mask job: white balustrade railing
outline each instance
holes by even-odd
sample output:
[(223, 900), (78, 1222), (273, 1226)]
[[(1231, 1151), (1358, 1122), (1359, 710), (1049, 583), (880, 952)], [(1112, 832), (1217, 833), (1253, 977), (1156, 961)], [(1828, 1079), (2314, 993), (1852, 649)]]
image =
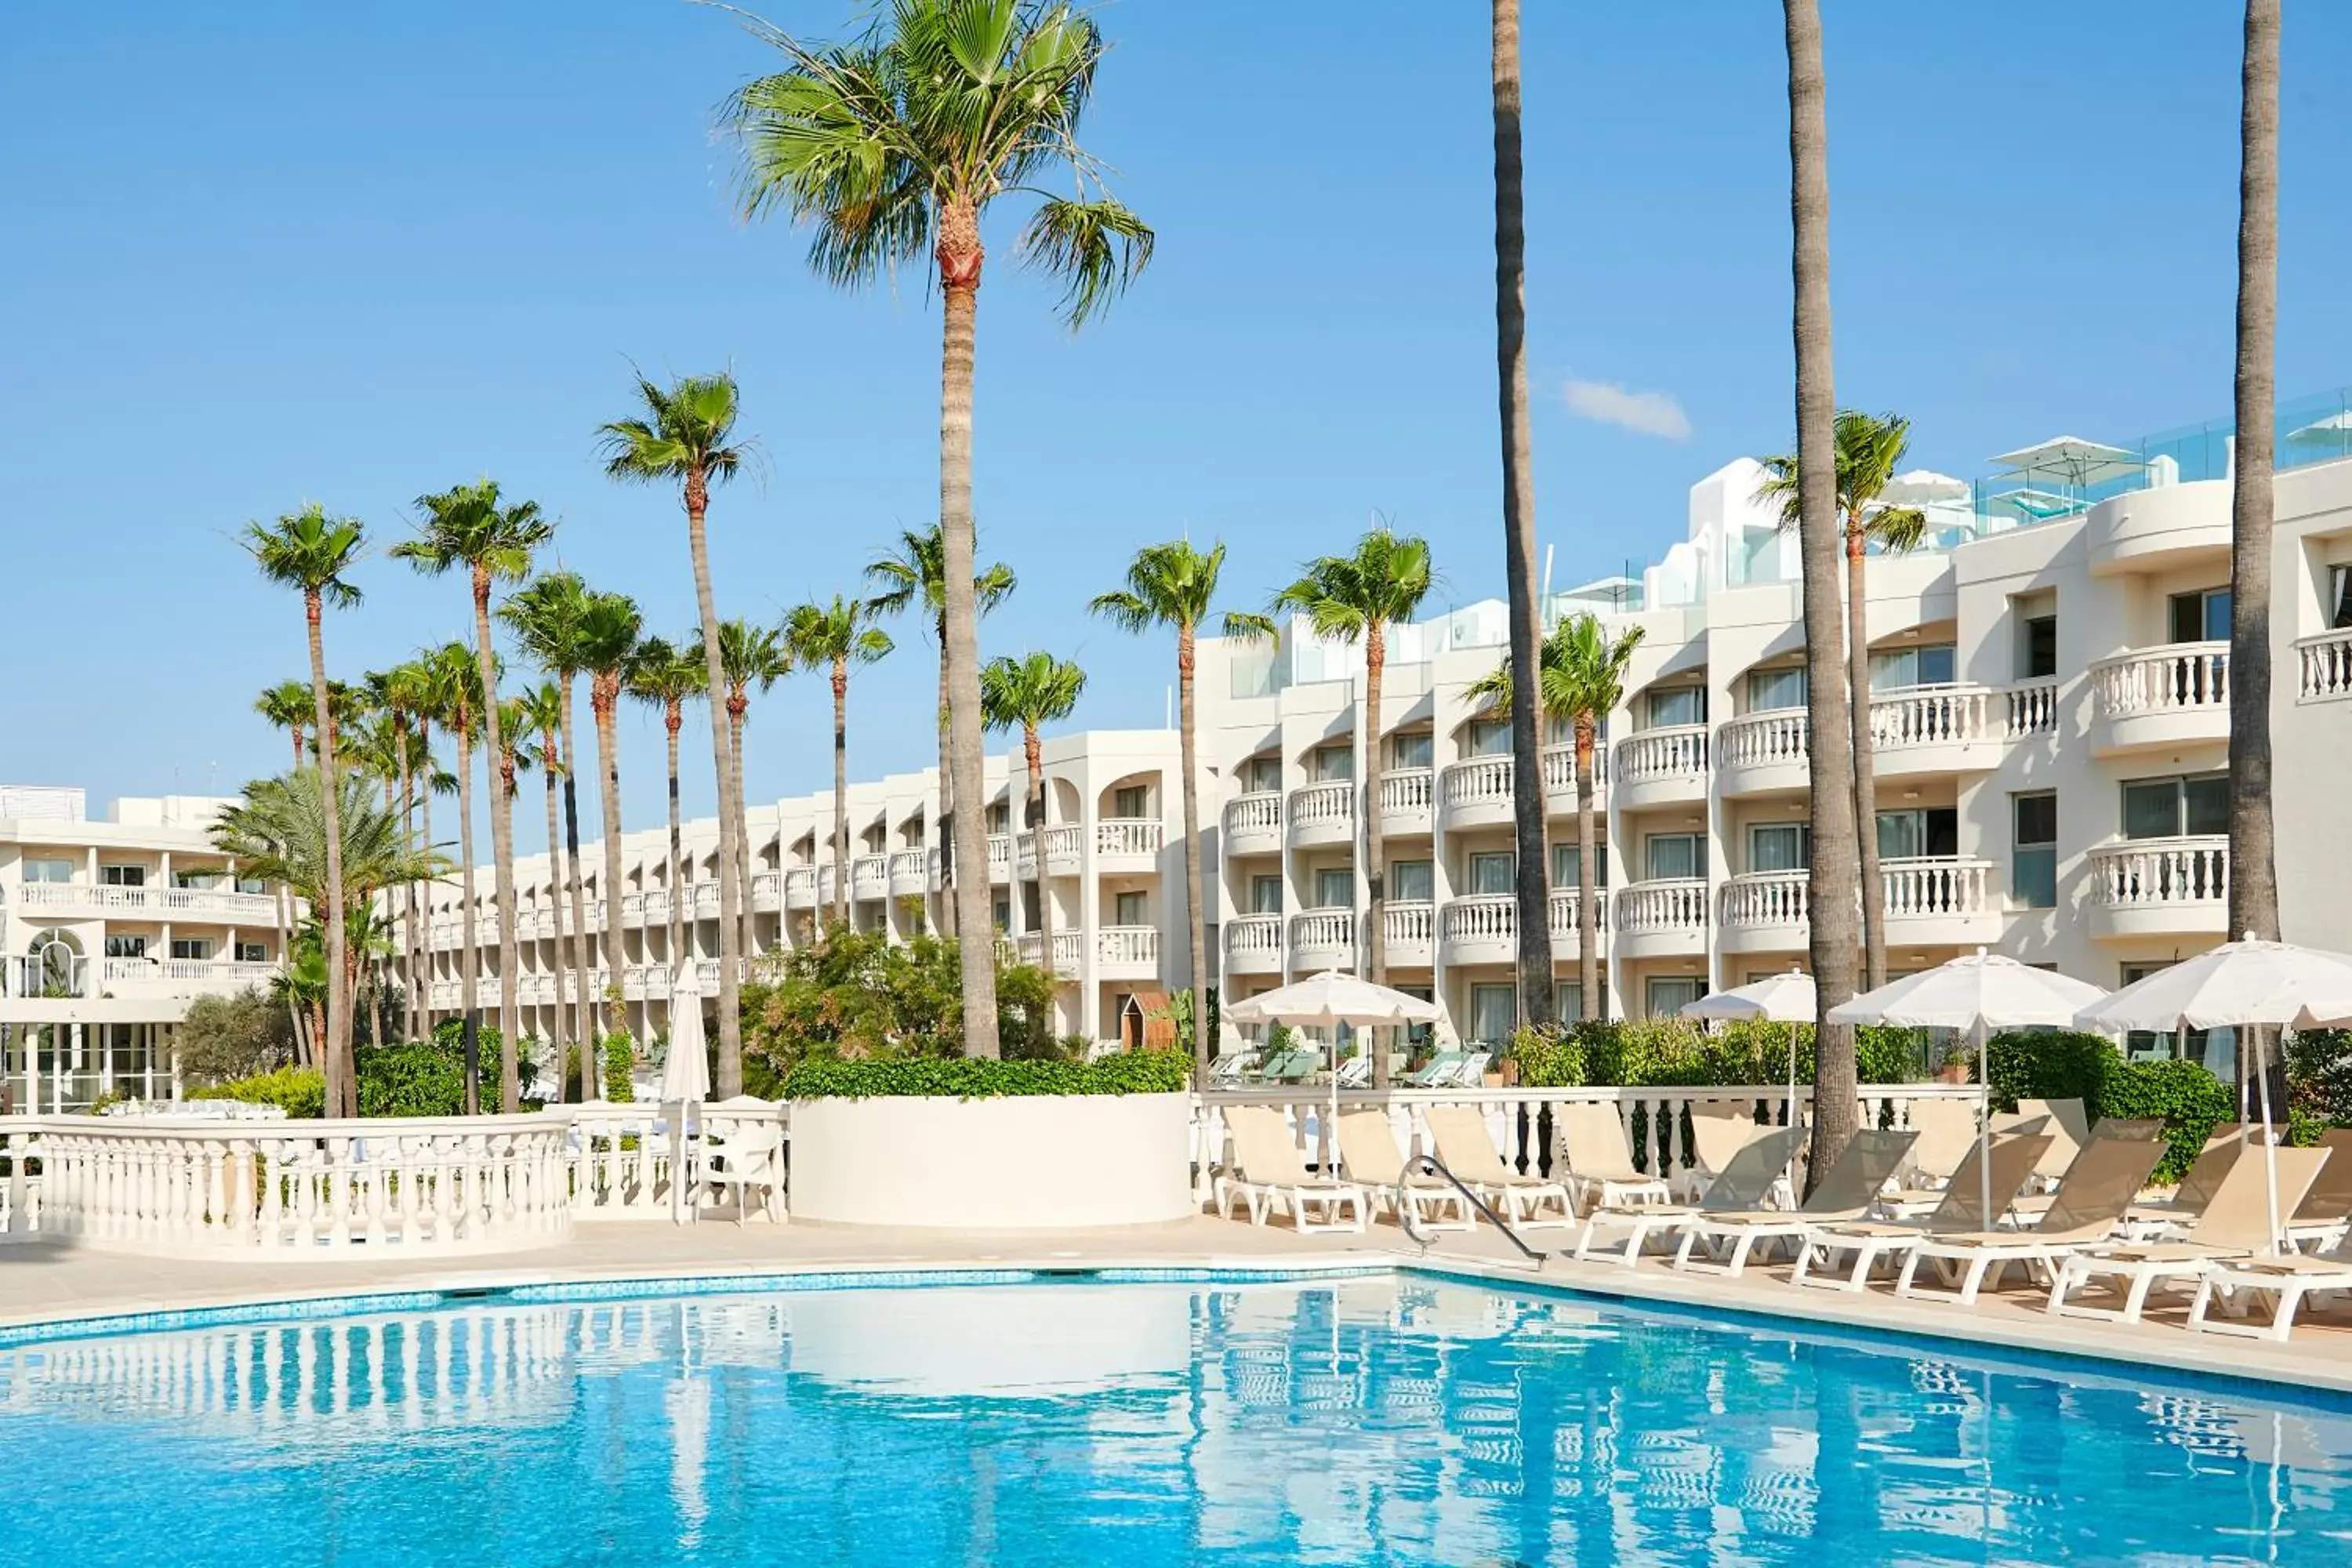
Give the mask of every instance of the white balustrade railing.
[(1990, 738), (1993, 693), (1986, 688), (1966, 685), (1933, 685), (1904, 689), (1872, 697), (1870, 707), (1872, 743), (1875, 750), (1898, 751), (1908, 747), (1972, 742)]
[(2225, 835), (2127, 840), (2094, 847), (2089, 852), (2093, 903), (2112, 908), (2140, 908), (2227, 902), (2229, 876), (2229, 845)]
[(2174, 711), (2209, 711), (2226, 716), (2229, 702), (2228, 674), (2230, 644), (2224, 640), (2169, 645), (2097, 661), (2090, 668), (2092, 686), (2101, 716), (2116, 718)]
[(1076, 867), (1080, 858), (1084, 841), (1084, 829), (1074, 823), (1046, 826), (1043, 831), (1043, 845), (1049, 867)]
[(1705, 780), (1709, 762), (1708, 731), (1704, 724), (1656, 728), (1633, 733), (1615, 744), (1612, 767), (1615, 780), (1623, 784), (1667, 779)]
[(1433, 804), (1434, 784), (1433, 769), (1425, 768), (1393, 769), (1382, 774), (1380, 789), (1380, 811), (1384, 817), (1426, 818)]
[[(1561, 888), (1551, 890), (1549, 902), (1549, 929), (1555, 942), (1564, 938), (1572, 941), (1578, 936), (1579, 891), (1572, 888)], [(1607, 893), (1605, 889), (1595, 888), (1595, 921), (1596, 937), (1608, 930)]]
[(625, 926), (641, 924), (646, 921), (646, 895), (641, 892), (624, 892), (622, 899), (622, 916)]
[[(688, 1110), (676, 1104), (597, 1102), (568, 1108), (573, 1130), (569, 1147), (572, 1205), (575, 1217), (584, 1220), (669, 1220), (698, 1210), (707, 1194), (695, 1189), (693, 1151), (700, 1137), (740, 1135), (758, 1128), (787, 1126), (787, 1109), (782, 1105), (697, 1105)], [(686, 1190), (674, 1188), (674, 1178), (683, 1172), (688, 1180)]]
[(783, 896), (786, 902), (793, 908), (809, 908), (815, 903), (817, 896), (817, 872), (814, 867), (788, 868), (783, 876)]
[(1281, 830), (1283, 816), (1283, 796), (1275, 791), (1242, 795), (1227, 804), (1224, 814), (1225, 835), (1229, 840), (1236, 836), (1277, 834)]
[(987, 858), (992, 881), (1003, 879), (1013, 862), (1012, 838), (1010, 834), (989, 834), (987, 841)]
[(266, 984), (278, 973), (275, 963), (182, 958), (108, 958), (103, 960), (102, 982), (110, 987), (152, 985), (179, 989), (203, 987), (230, 990)]
[(1427, 949), (1431, 944), (1436, 927), (1436, 911), (1433, 905), (1425, 901), (1386, 901), (1381, 910), (1383, 943), (1392, 961), (1400, 949)]
[(1097, 854), (1105, 857), (1153, 858), (1160, 852), (1164, 840), (1164, 825), (1158, 820), (1115, 818), (1099, 821), (1096, 828)]
[(858, 856), (852, 864), (852, 897), (859, 900), (878, 900), (887, 898), (887, 856), (881, 854)]
[(225, 921), (275, 923), (278, 904), (273, 895), (215, 889), (41, 882), (26, 882), (17, 889), (19, 905), (26, 910), (97, 909), (125, 914), (150, 914), (164, 918), (205, 918)]
[(1160, 932), (1155, 926), (1112, 926), (1099, 929), (1097, 934), (1097, 962), (1103, 965), (1128, 968), (1158, 965), (1160, 954)]
[[(1057, 978), (1076, 978), (1081, 971), (1083, 960), (1083, 939), (1081, 933), (1058, 930), (1053, 934), (1054, 973)], [(1031, 967), (1044, 967), (1044, 939), (1042, 933), (1029, 932), (1019, 937), (1017, 948), (1020, 962)]]
[(2313, 701), (2352, 698), (2352, 626), (2296, 641), (2299, 700)]
[(1318, 963), (1335, 956), (1347, 963), (1353, 951), (1356, 916), (1349, 909), (1311, 910), (1291, 918), (1291, 948), (1294, 955)]
[(1889, 921), (1972, 916), (1994, 912), (1994, 866), (1987, 860), (1948, 858), (1901, 858), (1883, 860), (1880, 867), (1885, 911)]
[(1721, 726), (1717, 738), (1716, 764), (1724, 768), (1806, 763), (1808, 755), (1808, 721), (1803, 709), (1770, 711), (1732, 719)]
[(1255, 958), (1278, 967), (1282, 950), (1283, 920), (1279, 914), (1254, 914), (1235, 917), (1225, 921), (1223, 927), (1223, 941), (1228, 960)]
[(893, 852), (889, 858), (887, 876), (893, 897), (920, 896), (928, 891), (928, 864), (926, 851), (918, 848)]
[(1517, 932), (1517, 900), (1513, 894), (1475, 894), (1449, 900), (1444, 908), (1440, 928), (1444, 941), (1450, 944), (1487, 942), (1515, 942)]
[(687, 890), (691, 894), (693, 914), (698, 918), (715, 918), (721, 911), (721, 885), (715, 879), (691, 883)]
[(1704, 879), (1655, 879), (1631, 884), (1616, 890), (1612, 900), (1615, 911), (1615, 930), (1622, 933), (1702, 933), (1707, 926), (1707, 885)]
[(2036, 734), (2054, 733), (2058, 727), (2059, 686), (2055, 679), (2041, 679), (2016, 684), (2005, 689), (2006, 711), (2004, 732), (2006, 738), (2015, 740)]
[(1447, 810), (1511, 802), (1514, 776), (1514, 758), (1507, 755), (1475, 757), (1448, 765), (1443, 776), (1443, 798)]
[[(1575, 749), (1571, 742), (1544, 748), (1540, 754), (1542, 774), (1548, 795), (1573, 799), (1576, 794)], [(1606, 786), (1610, 771), (1607, 747), (1596, 742), (1592, 756), (1593, 784), (1596, 792)]]
[(1291, 793), (1288, 816), (1293, 832), (1316, 827), (1346, 827), (1353, 821), (1353, 802), (1356, 787), (1352, 781), (1338, 780), (1306, 785)]
[(1803, 925), (1808, 921), (1809, 872), (1800, 869), (1736, 875), (1726, 881), (1721, 891), (1721, 924), (1727, 930)]
[[(751, 898), (755, 910), (771, 911), (780, 908), (782, 875), (780, 871), (758, 871), (751, 877)], [(651, 900), (658, 895), (648, 895), (649, 915)], [(919, 852), (918, 852), (919, 872)]]

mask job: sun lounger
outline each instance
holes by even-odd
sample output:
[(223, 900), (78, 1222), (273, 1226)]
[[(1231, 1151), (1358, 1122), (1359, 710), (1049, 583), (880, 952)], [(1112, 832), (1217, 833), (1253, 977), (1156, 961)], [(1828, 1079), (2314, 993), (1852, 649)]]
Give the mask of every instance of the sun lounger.
[(1226, 1122), (1234, 1151), (1233, 1166), (1215, 1179), (1214, 1192), (1220, 1216), (1231, 1218), (1231, 1200), (1237, 1194), (1244, 1200), (1252, 1225), (1263, 1226), (1276, 1205), (1286, 1208), (1297, 1231), (1363, 1231), (1369, 1224), (1370, 1204), (1360, 1184), (1310, 1174), (1278, 1110), (1269, 1107), (1236, 1106), (1226, 1108)]
[(1231, 1085), (1240, 1083), (1258, 1058), (1260, 1053), (1255, 1048), (1244, 1048), (1222, 1052), (1210, 1063), (1209, 1077), (1212, 1084)]
[(1697, 1214), (1685, 1222), (1674, 1265), (1677, 1271), (1690, 1268), (1695, 1250), (1708, 1243), (1725, 1249), (1721, 1261), (1727, 1273), (1738, 1276), (1757, 1246), (1780, 1239), (1800, 1244), (1810, 1226), (1829, 1221), (1862, 1219), (1908, 1154), (1917, 1134), (1906, 1130), (1867, 1130), (1856, 1133), (1798, 1210), (1756, 1209)]
[(1514, 1226), (1566, 1226), (1575, 1223), (1575, 1215), (1565, 1184), (1535, 1172), (1514, 1172), (1496, 1151), (1481, 1112), (1469, 1107), (1433, 1106), (1426, 1112), (1427, 1123), (1437, 1145), (1437, 1158), (1454, 1174), (1496, 1209)]
[[(2279, 1213), (2287, 1215), (2300, 1203), (2331, 1153), (2316, 1149), (2255, 1150), (2229, 1167), (2184, 1240), (2094, 1245), (2074, 1251), (2059, 1261), (2047, 1309), (2050, 1313), (2139, 1321), (2148, 1294), (2168, 1281), (2203, 1282), (2208, 1264), (2242, 1258), (2268, 1251), (2272, 1244), (2270, 1182), (2274, 1169)], [(2122, 1306), (2111, 1309), (2088, 1306), (2073, 1299), (2076, 1291), (2101, 1279), (2114, 1279), (2126, 1291)]]
[(1367, 1110), (1341, 1114), (1337, 1122), (1339, 1149), (1348, 1176), (1369, 1190), (1375, 1209), (1384, 1205), (1423, 1229), (1475, 1229), (1475, 1209), (1460, 1190), (1439, 1177), (1422, 1172), (1407, 1177), (1403, 1155), (1397, 1144), (1387, 1110)]
[[(1881, 1197), (1879, 1211), (1892, 1223), (1915, 1226), (1941, 1206), (1949, 1194), (1950, 1181), (1958, 1179), (1957, 1170), (1953, 1176), (1934, 1186), (1906, 1185)], [(2049, 1136), (2054, 1143), (2056, 1136), (2047, 1117), (1995, 1116), (1990, 1142), (1996, 1143), (2019, 1137)], [(2021, 1185), (2035, 1179), (2032, 1170), (2022, 1173), (2020, 1188), (1993, 1208), (1996, 1220), (2005, 1213), (2013, 1212), (2013, 1205), (2024, 1201)], [(1970, 1181), (1977, 1180), (1976, 1158), (1980, 1141), (1972, 1130), (1969, 1139), (1969, 1149), (1958, 1168), (1969, 1172)], [(1984, 1224), (1967, 1228), (1984, 1229)], [(2046, 1195), (2039, 1201), (2046, 1207)]]
[(1567, 1181), (1580, 1205), (1590, 1207), (1613, 1207), (1637, 1202), (1668, 1203), (1673, 1196), (1668, 1182), (1660, 1177), (1643, 1173), (1633, 1164), (1623, 1125), (1614, 1104), (1589, 1101), (1572, 1101), (1555, 1108), (1567, 1156)]
[(2291, 1244), (2320, 1253), (2339, 1246), (2352, 1229), (2352, 1128), (2338, 1128), (2324, 1132), (2317, 1146), (2328, 1150), (2331, 1155), (2301, 1205), (2294, 1209), (2285, 1227)]
[(1684, 1202), (1696, 1203), (1715, 1177), (1744, 1146), (1773, 1130), (1772, 1124), (1757, 1121), (1751, 1102), (1694, 1105), (1689, 1113), (1692, 1163), (1675, 1183)]
[[(2191, 1331), (2288, 1341), (2296, 1315), (2306, 1300), (2326, 1307), (2340, 1295), (2352, 1294), (2352, 1237), (2346, 1237), (2326, 1253), (2256, 1256), (2207, 1263), (2187, 1322)], [(2352, 1141), (2332, 1132), (2323, 1138), (2321, 1149), (2304, 1152), (2325, 1152), (2327, 1158), (2298, 1213), (2307, 1209), (2322, 1186), (2343, 1179), (2339, 1163), (2352, 1158)], [(2266, 1304), (2271, 1314), (2265, 1322), (2249, 1321), (2252, 1308)], [(2217, 1307), (2229, 1321), (2211, 1316)]]
[[(1927, 1236), (1988, 1231), (2016, 1198), (2055, 1135), (2040, 1133), (1994, 1139), (1989, 1165), (1980, 1163), (1979, 1146), (1973, 1142), (1944, 1189), (1941, 1200), (1923, 1222), (1899, 1223), (1857, 1219), (1808, 1225), (1800, 1244), (1790, 1283), (1832, 1285), (1853, 1291), (1863, 1291), (1878, 1262), (1901, 1255)], [(1815, 1258), (1827, 1265), (1845, 1254), (1853, 1258), (1844, 1277), (1814, 1274)], [(1990, 1218), (1983, 1211), (1984, 1195), (1989, 1186), (1991, 1203)]]
[(771, 1222), (781, 1219), (785, 1184), (783, 1129), (770, 1102), (740, 1096), (737, 1100), (710, 1102), (701, 1107), (701, 1138), (696, 1147), (693, 1177), (700, 1184), (714, 1191), (733, 1188), (737, 1225), (746, 1224), (754, 1194), (758, 1194), (762, 1212)]
[[(2047, 1267), (2081, 1247), (2109, 1239), (2166, 1149), (2154, 1139), (2095, 1136), (2071, 1163), (2040, 1223), (2031, 1229), (1994, 1230), (1925, 1236), (1911, 1247), (1897, 1282), (1898, 1296), (1973, 1306), (1987, 1280), (1996, 1283), (2011, 1265)], [(1922, 1291), (1918, 1272), (1925, 1262), (1948, 1289)]]
[(1262, 1080), (1270, 1084), (1293, 1085), (1310, 1080), (1321, 1066), (1320, 1051), (1310, 1047), (1297, 1049), (1282, 1054), (1268, 1063)]
[[(1778, 1128), (1745, 1145), (1718, 1173), (1697, 1206), (1654, 1203), (1587, 1206), (1575, 1256), (1580, 1261), (1605, 1257), (1633, 1268), (1651, 1237), (1670, 1232), (1693, 1217), (1708, 1212), (1738, 1212), (1758, 1209), (1784, 1173), (1804, 1132), (1801, 1128)], [(1604, 1234), (1623, 1232), (1622, 1251), (1596, 1248), (1595, 1244)]]
[(1917, 1135), (1906, 1162), (1906, 1173), (1919, 1179), (1911, 1185), (1941, 1187), (1979, 1146), (1978, 1102), (1964, 1099), (1929, 1099), (1910, 1104), (1906, 1128)]
[(1452, 1076), (1459, 1068), (1464, 1058), (1464, 1053), (1457, 1051), (1443, 1051), (1436, 1054), (1420, 1068), (1403, 1075), (1398, 1081), (1402, 1087), (1417, 1088), (1440, 1087), (1452, 1081)]
[(2261, 1146), (2252, 1140), (2240, 1137), (2236, 1123), (2217, 1128), (2170, 1197), (2136, 1202), (2126, 1215), (2124, 1228), (2136, 1239), (2149, 1239), (2178, 1235), (2194, 1226), (2243, 1152)]

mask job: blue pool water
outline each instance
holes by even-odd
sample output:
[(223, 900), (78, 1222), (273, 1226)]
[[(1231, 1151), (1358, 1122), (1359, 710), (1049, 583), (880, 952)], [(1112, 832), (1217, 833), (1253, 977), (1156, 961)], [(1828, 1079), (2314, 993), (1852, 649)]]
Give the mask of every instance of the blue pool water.
[(120, 1335), (0, 1349), (0, 1542), (9, 1562), (89, 1564), (691, 1564), (1700, 1563), (2346, 1562), (2352, 1557), (2352, 1404), (2266, 1400), (2250, 1388), (2147, 1382), (2080, 1366), (1981, 1363), (1905, 1347), (1643, 1313), (1407, 1275), (1302, 1283), (1038, 1283), (554, 1301), (498, 1297), (414, 1312)]

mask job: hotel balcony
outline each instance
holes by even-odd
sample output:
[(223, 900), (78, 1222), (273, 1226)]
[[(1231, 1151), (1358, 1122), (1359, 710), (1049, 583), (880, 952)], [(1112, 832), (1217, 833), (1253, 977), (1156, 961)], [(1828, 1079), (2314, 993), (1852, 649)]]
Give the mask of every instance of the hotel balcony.
[(1331, 969), (1352, 969), (1356, 963), (1355, 911), (1346, 909), (1311, 910), (1292, 917), (1290, 924), (1290, 953), (1293, 968), (1311, 972)]
[(1616, 742), (1611, 763), (1612, 788), (1619, 807), (1630, 810), (1702, 802), (1706, 798), (1709, 762), (1707, 726), (1698, 724), (1663, 727), (1637, 732)]
[(275, 895), (223, 889), (152, 886), (134, 887), (49, 882), (26, 882), (16, 888), (17, 909), (42, 915), (106, 917), (143, 916), (173, 922), (202, 922), (275, 927), (278, 906)]
[(1223, 815), (1223, 851), (1226, 856), (1280, 852), (1282, 846), (1283, 799), (1277, 792), (1260, 792), (1243, 795), (1227, 803)]
[(1614, 956), (1626, 959), (1704, 955), (1706, 950), (1708, 921), (1708, 889), (1705, 879), (1669, 879), (1637, 882), (1614, 890), (1610, 898), (1614, 915), (1610, 941)]
[(919, 848), (896, 851), (888, 857), (887, 883), (892, 899), (922, 898), (929, 892), (929, 864), (926, 851)]
[(885, 900), (888, 895), (887, 856), (883, 854), (870, 854), (858, 856), (853, 860), (851, 869), (851, 890), (853, 899), (861, 901)]
[(682, 891), (682, 913), (688, 912), (694, 919), (717, 919), (720, 912), (720, 885), (715, 879), (688, 884)]
[(1160, 932), (1155, 926), (1112, 926), (1099, 929), (1096, 934), (1096, 963), (1097, 978), (1107, 981), (1155, 981), (1160, 975)]
[(2228, 930), (2229, 853), (2226, 835), (2126, 840), (2095, 847), (2089, 853), (2091, 878), (2088, 930), (2095, 939), (2221, 937)]
[(17, 999), (85, 999), (105, 996), (131, 999), (181, 999), (267, 986), (278, 971), (276, 963), (251, 963), (220, 959), (81, 958), (49, 960), (40, 956), (11, 956), (0, 969), (0, 994)]
[(1874, 765), (1878, 777), (1894, 777), (1986, 771), (1997, 766), (2007, 734), (2009, 704), (2005, 694), (1987, 687), (1969, 685), (1935, 685), (1904, 689), (1872, 697), (1869, 710)]
[(814, 910), (818, 904), (818, 871), (814, 866), (787, 868), (783, 874), (782, 894), (786, 908), (797, 910)]
[(1013, 841), (1011, 834), (992, 834), (988, 836), (987, 853), (989, 880), (992, 884), (1011, 882), (1013, 868)]
[(2095, 705), (2090, 737), (2093, 754), (2101, 757), (2227, 741), (2229, 731), (2229, 643), (2216, 641), (2173, 644), (2096, 661), (2089, 668)]
[(2192, 563), (2225, 559), (2231, 543), (2231, 481), (2218, 479), (2137, 488), (2093, 504), (2085, 513), (2082, 537), (2089, 572), (2094, 577), (2166, 571)]
[[(1507, 826), (1513, 821), (1514, 758), (1508, 755), (1475, 757), (1446, 767), (1443, 781), (1444, 821), (1449, 831), (1479, 826)], [(1572, 816), (1576, 808), (1573, 746), (1546, 747), (1540, 753), (1547, 816)], [(1609, 771), (1606, 750), (1595, 749), (1595, 806), (1601, 809)]]
[(2352, 699), (2352, 627), (2297, 640), (2296, 648), (2298, 701), (2314, 702)]
[(1714, 760), (1725, 797), (1805, 792), (1810, 784), (1807, 711), (1801, 708), (1768, 711), (1728, 720), (1718, 727), (1714, 746)]
[(1432, 964), (1434, 947), (1435, 907), (1427, 901), (1389, 902), (1383, 904), (1381, 926), (1384, 962), (1390, 966), (1423, 967)]
[[(1992, 943), (2000, 936), (2004, 915), (1994, 889), (1994, 868), (1990, 861), (1952, 858), (1906, 858), (1881, 862), (1887, 942), (1906, 946), (1968, 946)], [(1809, 942), (1809, 872), (1797, 869), (1732, 876), (1722, 887), (1718, 921), (1721, 951), (1729, 953), (1801, 951)]]
[[(1053, 937), (1054, 976), (1059, 980), (1075, 980), (1080, 974), (1083, 949), (1083, 933), (1056, 930)], [(1031, 967), (1043, 967), (1044, 940), (1042, 933), (1029, 932), (1018, 938), (1017, 950), (1021, 963)]]
[(1164, 825), (1158, 820), (1114, 818), (1097, 822), (1095, 834), (1097, 871), (1103, 872), (1138, 873), (1156, 871), (1164, 840)]
[[(1079, 826), (1065, 824), (1043, 829), (1048, 873), (1055, 877), (1078, 875), (1084, 831)], [(1034, 880), (1037, 875), (1036, 858), (1037, 833), (1033, 831), (1019, 835), (1017, 849), (1019, 877), (1024, 880)]]
[(1354, 834), (1353, 801), (1357, 787), (1353, 780), (1336, 780), (1305, 786), (1290, 792), (1287, 813), (1290, 843), (1297, 847), (1351, 843)]
[(837, 875), (835, 865), (829, 858), (816, 868), (816, 907), (829, 910), (835, 906)]
[[(1447, 965), (1512, 964), (1517, 961), (1517, 900), (1513, 894), (1470, 895), (1449, 900), (1444, 907), (1442, 931), (1444, 956)], [(1548, 922), (1555, 962), (1579, 958), (1576, 889), (1554, 889), (1549, 900)], [(1596, 900), (1596, 916), (1604, 932), (1607, 910), (1605, 891)]]
[(1429, 768), (1408, 768), (1389, 771), (1381, 776), (1379, 799), (1379, 828), (1385, 838), (1428, 834), (1432, 829), (1434, 773)]
[[(781, 908), (782, 873), (779, 871), (759, 871), (753, 873), (751, 879), (751, 898), (753, 910), (757, 912), (775, 912)], [(659, 894), (648, 894), (649, 900), (659, 898)]]
[(1226, 971), (1234, 975), (1279, 973), (1283, 967), (1282, 917), (1276, 913), (1235, 916), (1224, 922), (1223, 932)]

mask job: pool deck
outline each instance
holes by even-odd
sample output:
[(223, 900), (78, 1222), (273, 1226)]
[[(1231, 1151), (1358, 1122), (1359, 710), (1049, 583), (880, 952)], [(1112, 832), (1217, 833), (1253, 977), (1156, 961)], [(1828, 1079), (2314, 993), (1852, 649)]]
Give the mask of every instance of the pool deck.
[[(1634, 1268), (1553, 1256), (1535, 1269), (1491, 1229), (1448, 1237), (1425, 1255), (1391, 1224), (1361, 1236), (1297, 1235), (1282, 1224), (1262, 1227), (1202, 1216), (1166, 1226), (1040, 1234), (837, 1227), (805, 1223), (583, 1224), (568, 1243), (525, 1252), (463, 1258), (312, 1262), (165, 1258), (36, 1242), (0, 1247), (0, 1331), (55, 1321), (320, 1299), (387, 1290), (489, 1289), (528, 1284), (925, 1268), (1323, 1268), (1419, 1263), (1452, 1275), (1519, 1286), (1533, 1283), (1644, 1303), (1768, 1315), (1804, 1325), (1916, 1334), (1991, 1351), (2051, 1352), (2352, 1394), (2352, 1303), (2318, 1314), (2307, 1305), (2288, 1343), (2186, 1332), (2178, 1303), (2153, 1310), (2141, 1326), (2046, 1315), (2039, 1290), (1988, 1291), (1976, 1309), (1897, 1300), (1885, 1285), (1859, 1294), (1787, 1285), (1785, 1265), (1752, 1268), (1747, 1279), (1698, 1271), (1679, 1275), (1654, 1258)], [(1531, 1243), (1557, 1249), (1571, 1243), (1574, 1232), (1529, 1230)]]

